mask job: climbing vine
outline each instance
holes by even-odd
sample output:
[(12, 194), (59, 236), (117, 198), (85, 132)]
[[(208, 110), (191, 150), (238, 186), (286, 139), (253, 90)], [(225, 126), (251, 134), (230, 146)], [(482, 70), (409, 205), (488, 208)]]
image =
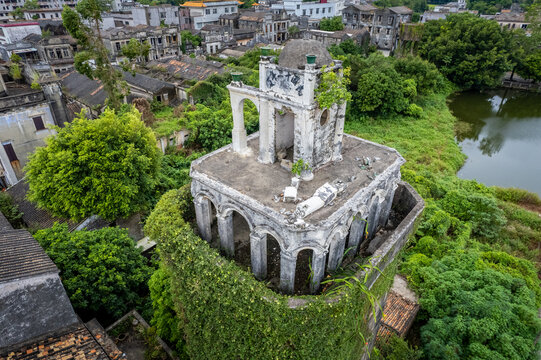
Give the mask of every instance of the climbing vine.
[[(173, 190), (163, 196), (146, 222), (145, 232), (158, 243), (162, 264), (169, 275), (169, 287), (174, 304), (160, 310), (166, 314), (162, 321), (152, 321), (158, 326), (182, 326), (184, 336), (180, 337), (186, 343), (179, 344), (191, 359), (347, 359), (360, 358), (369, 339), (368, 324), (374, 298), (380, 298), (389, 287), (396, 271), (396, 261), (388, 266), (370, 290), (371, 295), (369, 299), (362, 287), (355, 283), (337, 288), (336, 294), (300, 297), (307, 300), (306, 304), (294, 308), (290, 307), (290, 297), (277, 294), (233, 262), (226, 259), (193, 232), (188, 222), (192, 217), (182, 219), (188, 202), (181, 199), (181, 190)], [(182, 320), (180, 325), (170, 318), (171, 311), (176, 312), (178, 318)], [(167, 300), (158, 301), (159, 296), (153, 296), (157, 305)], [(167, 333), (166, 329), (159, 329), (158, 333)]]
[(322, 69), (322, 74), (319, 85), (315, 91), (316, 95), (316, 99), (320, 107), (330, 109), (334, 103), (340, 105), (352, 99), (351, 93), (346, 89), (350, 82), (349, 78), (351, 69), (348, 67), (343, 69), (342, 73), (338, 73), (334, 71), (326, 71), (326, 65)]

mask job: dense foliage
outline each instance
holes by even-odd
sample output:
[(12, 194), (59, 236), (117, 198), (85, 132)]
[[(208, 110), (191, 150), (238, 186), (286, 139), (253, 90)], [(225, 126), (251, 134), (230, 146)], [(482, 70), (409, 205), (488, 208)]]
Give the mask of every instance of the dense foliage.
[(117, 318), (140, 303), (142, 294), (147, 290), (146, 285), (151, 273), (150, 269), (146, 264), (146, 260), (135, 246), (134, 241), (128, 236), (127, 231), (117, 228), (107, 228), (91, 231), (77, 231), (70, 233), (66, 224), (55, 224), (52, 228), (38, 231), (35, 235), (36, 239), (59, 268), (62, 282), (75, 310), (87, 316), (98, 316), (102, 319)]
[(511, 33), (499, 26), (497, 22), (478, 17), (468, 13), (451, 14), (445, 19), (427, 22), (424, 26), (424, 32), (418, 51), (421, 56), (436, 65), (442, 74), (454, 83), (464, 88), (475, 88), (492, 87), (498, 85), (503, 73), (510, 68), (509, 60), (511, 44)]
[(6, 193), (0, 191), (0, 211), (3, 215), (14, 228), (21, 228), (23, 225), (22, 214), (19, 210), (17, 205), (13, 203), (12, 197)]
[(38, 148), (30, 157), (29, 163), (25, 169), (30, 187), (29, 198), (56, 216), (79, 220), (92, 215), (97, 215), (109, 220), (128, 216), (136, 212), (147, 208), (152, 199), (159, 163), (159, 151), (156, 146), (155, 137), (140, 119), (140, 114), (134, 109), (118, 115), (112, 110), (106, 110), (98, 119), (89, 120), (82, 116), (58, 131), (57, 135), (47, 139), (47, 147)]
[[(185, 222), (193, 220), (193, 211), (185, 212), (192, 205), (188, 190), (173, 190), (162, 197), (147, 221), (145, 231), (151, 238), (156, 240), (165, 266), (170, 275), (170, 284), (165, 283), (166, 274), (156, 275), (155, 283), (151, 288), (156, 317), (153, 321), (159, 332), (174, 339), (179, 339), (178, 328), (182, 329), (186, 343), (182, 345), (191, 359), (274, 358), (352, 359), (362, 352), (364, 341), (360, 334), (366, 325), (365, 315), (371, 310), (359, 287), (344, 290), (344, 296), (337, 302), (327, 302), (328, 296), (305, 297), (311, 301), (301, 308), (293, 309), (288, 306), (288, 298), (277, 294), (255, 279), (252, 274), (243, 270), (233, 262), (224, 258), (204, 241), (194, 234), (191, 227)], [(396, 267), (390, 265), (371, 290), (378, 296), (389, 287)], [(172, 295), (174, 306), (167, 300), (167, 291)], [(171, 318), (174, 310), (181, 321)]]
[(366, 113), (373, 115), (380, 114), (391, 114), (402, 113), (414, 116), (420, 116), (422, 109), (415, 103), (421, 95), (428, 95), (434, 92), (445, 92), (446, 88), (445, 80), (434, 65), (416, 57), (411, 56), (398, 59), (387, 58), (378, 53), (374, 53), (366, 58), (358, 55), (354, 56), (348, 56), (346, 63), (351, 66), (351, 83), (348, 88), (354, 96), (349, 108), (350, 112), (359, 114)]
[(343, 30), (344, 26), (342, 19), (339, 15), (331, 18), (322, 18), (319, 25), (321, 30), (328, 31), (338, 31)]

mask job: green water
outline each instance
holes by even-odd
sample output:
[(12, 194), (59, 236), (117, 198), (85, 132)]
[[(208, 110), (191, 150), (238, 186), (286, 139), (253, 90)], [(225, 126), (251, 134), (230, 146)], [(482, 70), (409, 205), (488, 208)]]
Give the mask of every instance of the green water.
[(449, 107), (458, 120), (457, 127), (457, 140), (468, 158), (462, 169), (458, 172), (458, 176), (465, 179), (474, 179), (487, 185), (496, 185), (506, 187), (516, 187), (525, 189), (541, 195), (541, 94), (505, 89), (482, 92), (465, 92), (457, 94), (451, 97)]

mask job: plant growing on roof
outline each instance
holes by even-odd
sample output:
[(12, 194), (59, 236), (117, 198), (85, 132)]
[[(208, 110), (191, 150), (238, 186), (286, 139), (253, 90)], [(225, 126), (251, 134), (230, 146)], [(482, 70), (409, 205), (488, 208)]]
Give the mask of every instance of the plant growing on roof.
[[(350, 72), (350, 68), (348, 67), (344, 69), (339, 73), (332, 71), (326, 71), (326, 65), (322, 69), (322, 73), (319, 85), (318, 86), (315, 91), (316, 96), (316, 100), (321, 108), (330, 109), (334, 103), (339, 105), (351, 100), (351, 94), (347, 88), (350, 82), (349, 78)], [(335, 65), (332, 63), (331, 67)]]
[(308, 171), (312, 169), (309, 164), (302, 159), (299, 159), (293, 164), (291, 172), (299, 177), (303, 171)]

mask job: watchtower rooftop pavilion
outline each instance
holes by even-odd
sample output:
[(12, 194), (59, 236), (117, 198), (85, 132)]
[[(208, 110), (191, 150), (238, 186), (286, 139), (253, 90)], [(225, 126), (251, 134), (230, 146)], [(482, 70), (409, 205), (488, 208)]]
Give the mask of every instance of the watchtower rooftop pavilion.
[[(267, 280), (277, 270), (270, 267), (273, 263), (270, 252), (277, 250), (279, 269), (279, 289), (285, 293), (298, 292), (296, 282), (297, 260), (301, 253), (311, 252), (311, 272), (309, 292), (316, 293), (324, 274), (338, 269), (345, 252), (356, 254), (362, 245), (370, 241), (378, 230), (387, 224), (396, 188), (400, 179), (400, 167), (405, 161), (396, 150), (343, 133), (346, 102), (337, 102), (328, 108), (321, 108), (318, 103), (316, 90), (322, 81), (322, 73), (331, 71), (342, 77), (342, 63), (332, 59), (325, 48), (317, 41), (305, 40), (291, 40), (283, 49), (277, 65), (273, 57), (261, 56), (259, 67), (259, 88), (244, 85), (237, 76), (228, 87), (230, 95), (234, 123), (232, 144), (211, 153), (193, 162), (191, 168), (192, 186), (199, 232), (202, 238), (220, 247), (224, 253), (250, 268), (258, 279)], [(243, 105), (246, 100), (253, 102), (259, 113), (259, 132), (248, 137), (244, 125)], [(292, 168), (301, 172), (300, 177), (291, 172)], [(213, 230), (214, 219), (217, 224), (217, 234)]]

